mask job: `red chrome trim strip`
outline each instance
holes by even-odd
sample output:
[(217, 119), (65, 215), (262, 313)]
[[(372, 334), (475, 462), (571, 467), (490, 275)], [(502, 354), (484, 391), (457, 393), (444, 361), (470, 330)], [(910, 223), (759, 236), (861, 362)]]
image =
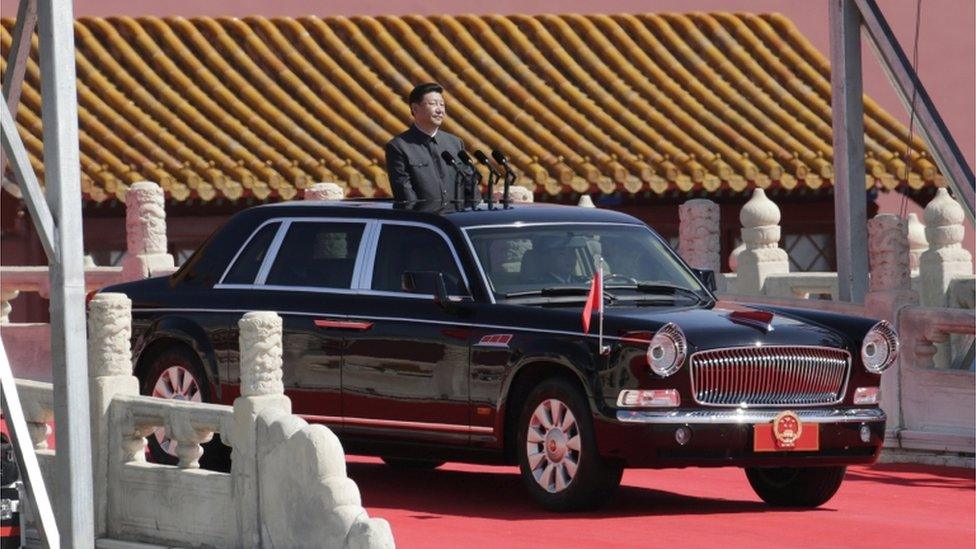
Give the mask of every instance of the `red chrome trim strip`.
[(332, 328), (358, 330), (368, 330), (373, 326), (373, 322), (363, 321), (350, 321), (330, 319), (315, 319), (314, 322), (317, 327), (324, 328)]
[(391, 420), (364, 418), (356, 418), (329, 416), (299, 415), (307, 421), (321, 423), (330, 423), (371, 427), (378, 427), (460, 433), (492, 434), (495, 430), (491, 427), (484, 427), (450, 424)]

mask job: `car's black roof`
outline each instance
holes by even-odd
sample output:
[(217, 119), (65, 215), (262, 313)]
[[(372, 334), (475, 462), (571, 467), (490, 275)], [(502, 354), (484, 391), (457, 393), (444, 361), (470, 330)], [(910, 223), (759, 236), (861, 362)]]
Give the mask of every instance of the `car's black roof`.
[(280, 215), (314, 216), (318, 215), (359, 216), (381, 219), (396, 219), (418, 221), (439, 224), (446, 221), (458, 227), (466, 227), (488, 225), (504, 225), (517, 223), (576, 222), (619, 223), (642, 223), (634, 217), (612, 210), (540, 203), (512, 203), (507, 209), (498, 204), (491, 210), (484, 203), (477, 209), (470, 208), (459, 210), (452, 206), (429, 206), (422, 202), (410, 203), (396, 203), (390, 200), (370, 199), (349, 199), (340, 201), (296, 201), (265, 205), (253, 209), (262, 211), (262, 217), (272, 217)]

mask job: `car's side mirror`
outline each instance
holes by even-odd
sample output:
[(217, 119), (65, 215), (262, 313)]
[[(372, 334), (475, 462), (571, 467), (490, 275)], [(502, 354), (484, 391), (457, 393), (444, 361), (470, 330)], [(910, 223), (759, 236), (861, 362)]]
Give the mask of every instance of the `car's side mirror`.
[(703, 269), (692, 269), (692, 270), (696, 276), (709, 291), (713, 292), (717, 292), (717, 285), (715, 273), (713, 270)]
[(402, 274), (402, 287), (404, 291), (411, 293), (430, 294), (434, 296), (434, 303), (450, 313), (454, 308), (454, 304), (448, 297), (443, 275), (441, 272), (433, 271), (409, 271)]

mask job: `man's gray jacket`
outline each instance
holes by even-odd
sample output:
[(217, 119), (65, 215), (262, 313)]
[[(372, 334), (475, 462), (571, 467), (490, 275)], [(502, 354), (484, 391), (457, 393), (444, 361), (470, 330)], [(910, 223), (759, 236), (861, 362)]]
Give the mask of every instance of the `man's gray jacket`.
[(455, 136), (439, 129), (433, 138), (412, 124), (409, 129), (395, 137), (386, 146), (386, 166), (394, 198), (398, 201), (413, 201), (424, 200), (439, 203), (447, 203), (456, 200), (455, 185), (456, 170), (445, 162), (441, 157), (442, 151), (447, 151), (456, 159), (459, 152), (464, 149), (463, 142)]

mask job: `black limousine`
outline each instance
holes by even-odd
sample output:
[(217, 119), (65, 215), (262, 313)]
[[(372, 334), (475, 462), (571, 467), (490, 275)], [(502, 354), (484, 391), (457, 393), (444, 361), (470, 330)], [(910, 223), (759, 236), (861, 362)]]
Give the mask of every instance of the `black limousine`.
[[(426, 211), (375, 199), (335, 202), (296, 202), (250, 208), (232, 217), (174, 275), (112, 286), (102, 291), (125, 292), (133, 301), (133, 350), (144, 395), (230, 404), (239, 393), (238, 321), (247, 311), (270, 310), (284, 318), (283, 377), (295, 413), (335, 430), (348, 453), (378, 455), (393, 467), (435, 467), (447, 460), (518, 464), (527, 490), (547, 509), (565, 510), (600, 506), (615, 491), (625, 467), (742, 466), (755, 492), (770, 505), (819, 506), (839, 489), (847, 465), (874, 462), (882, 446), (886, 416), (879, 407), (881, 372), (895, 361), (898, 340), (888, 323), (824, 312), (717, 301), (712, 272), (690, 269), (659, 235), (634, 217), (608, 210), (534, 204)], [(590, 297), (599, 264), (603, 279), (602, 310), (584, 332), (582, 310)], [(161, 433), (149, 441), (156, 460), (167, 461), (171, 444)]]

